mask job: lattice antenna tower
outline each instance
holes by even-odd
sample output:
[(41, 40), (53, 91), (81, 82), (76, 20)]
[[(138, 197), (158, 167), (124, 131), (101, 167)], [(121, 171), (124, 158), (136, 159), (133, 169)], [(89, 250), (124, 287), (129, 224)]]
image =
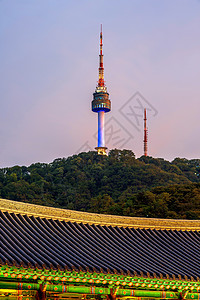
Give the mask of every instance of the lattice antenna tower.
[(146, 107), (144, 110), (144, 156), (147, 156), (147, 150), (148, 136), (147, 122), (147, 118)]

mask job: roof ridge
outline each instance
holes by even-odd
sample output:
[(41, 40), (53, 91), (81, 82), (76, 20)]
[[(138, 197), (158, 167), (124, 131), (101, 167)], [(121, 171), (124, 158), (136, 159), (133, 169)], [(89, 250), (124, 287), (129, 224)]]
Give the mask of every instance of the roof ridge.
[(14, 201), (12, 200), (0, 199), (0, 211), (6, 212), (25, 215), (32, 216), (49, 219), (60, 220), (68, 222), (100, 225), (105, 226), (112, 226), (136, 228), (146, 229), (169, 230), (185, 230), (200, 231), (200, 220), (195, 220), (161, 219), (153, 218), (135, 217), (108, 215), (76, 211), (65, 209), (37, 205), (33, 204)]

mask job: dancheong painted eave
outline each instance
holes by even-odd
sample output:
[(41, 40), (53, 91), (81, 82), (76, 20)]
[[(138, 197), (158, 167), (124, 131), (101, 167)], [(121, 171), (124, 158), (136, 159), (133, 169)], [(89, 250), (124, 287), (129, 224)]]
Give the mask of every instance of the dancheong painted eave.
[[(27, 272), (23, 270), (35, 270), (33, 276), (49, 276), (62, 278), (66, 276), (71, 278), (69, 272), (75, 272), (79, 278), (81, 273), (94, 274), (113, 274), (113, 281), (119, 281), (120, 274), (128, 278), (141, 277), (177, 280), (190, 280), (199, 281), (200, 273), (199, 269), (200, 261), (200, 242), (199, 221), (169, 220), (156, 219), (134, 218), (101, 215), (58, 209), (27, 204), (1, 199), (0, 204), (0, 263), (2, 267), (2, 272), (12, 277), (13, 270), (9, 272), (7, 268), (15, 267), (19, 276)], [(101, 280), (94, 277), (87, 280)]]

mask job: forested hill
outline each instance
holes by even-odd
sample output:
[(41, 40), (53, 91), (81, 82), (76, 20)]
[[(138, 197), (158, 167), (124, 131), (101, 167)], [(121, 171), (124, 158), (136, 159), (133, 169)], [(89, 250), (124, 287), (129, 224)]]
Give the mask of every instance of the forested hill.
[(113, 214), (135, 216), (170, 218), (181, 218), (196, 219), (200, 218), (200, 159), (196, 159), (190, 160), (177, 158), (171, 162), (162, 159), (142, 156), (141, 158), (135, 159), (134, 153), (129, 150), (115, 150), (110, 151), (108, 157), (102, 156), (98, 156), (96, 152), (81, 153), (68, 158), (58, 159), (49, 164), (43, 163), (36, 163), (26, 167), (15, 166), (10, 168), (4, 168), (0, 169), (0, 197), (6, 199), (77, 210)]

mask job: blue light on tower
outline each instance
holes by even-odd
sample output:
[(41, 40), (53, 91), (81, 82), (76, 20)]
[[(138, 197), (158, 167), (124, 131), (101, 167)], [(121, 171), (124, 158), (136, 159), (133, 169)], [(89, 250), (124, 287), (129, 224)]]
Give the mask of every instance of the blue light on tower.
[(102, 39), (102, 27), (101, 25), (100, 41), (100, 45), (99, 66), (99, 77), (98, 84), (96, 88), (95, 92), (93, 95), (92, 107), (92, 111), (98, 113), (98, 146), (95, 148), (100, 155), (107, 155), (106, 151), (107, 147), (105, 146), (104, 131), (104, 117), (105, 113), (110, 111), (111, 109), (111, 103), (109, 99), (109, 94), (105, 85), (104, 78), (103, 56), (102, 46), (103, 48)]

